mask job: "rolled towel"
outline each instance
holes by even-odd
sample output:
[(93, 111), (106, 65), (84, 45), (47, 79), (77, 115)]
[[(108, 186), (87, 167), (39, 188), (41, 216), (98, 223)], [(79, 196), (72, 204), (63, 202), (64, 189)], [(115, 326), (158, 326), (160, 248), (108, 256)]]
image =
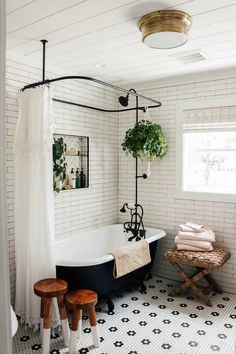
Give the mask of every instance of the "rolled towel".
[(182, 244), (191, 246), (205, 249), (209, 249), (212, 245), (211, 242), (206, 241), (190, 240), (186, 240), (186, 239), (184, 240), (177, 236), (175, 238), (175, 243), (178, 244)]
[(177, 250), (184, 250), (195, 251), (208, 252), (213, 250), (212, 244), (209, 248), (210, 249), (206, 249), (198, 247), (188, 245), (184, 244), (176, 244)]
[(184, 224), (180, 224), (179, 227), (181, 231), (186, 232), (194, 232), (192, 228), (189, 227)]
[(183, 240), (195, 240), (202, 241), (215, 242), (215, 233), (211, 230), (205, 230), (205, 231), (200, 233), (179, 231), (177, 235), (177, 236)]
[(186, 224), (185, 222), (185, 226), (189, 227), (193, 229), (193, 231), (198, 232), (203, 232), (205, 230), (205, 226), (203, 225), (196, 224), (191, 222), (187, 222)]

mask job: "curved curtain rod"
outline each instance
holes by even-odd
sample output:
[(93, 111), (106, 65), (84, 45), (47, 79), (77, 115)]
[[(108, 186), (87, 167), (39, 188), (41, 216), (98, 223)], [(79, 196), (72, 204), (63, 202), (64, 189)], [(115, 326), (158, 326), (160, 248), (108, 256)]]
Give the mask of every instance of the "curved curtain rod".
[(145, 106), (139, 106), (136, 108), (137, 107), (123, 109), (117, 110), (112, 110), (104, 109), (97, 107), (81, 104), (73, 102), (60, 99), (55, 98), (51, 99), (56, 102), (64, 103), (67, 104), (81, 107), (86, 108), (87, 108), (98, 111), (107, 112), (122, 112), (136, 110), (140, 110), (144, 112), (145, 112), (148, 107), (148, 109), (152, 108), (156, 108), (160, 106), (159, 105)]
[[(159, 107), (161, 106), (161, 102), (143, 95), (137, 93), (132, 90), (132, 91), (122, 88), (103, 81), (91, 77), (81, 76), (63, 76), (53, 79), (49, 79), (37, 82), (24, 86), (21, 90), (22, 92), (27, 89), (32, 88), (43, 85), (48, 85), (51, 83), (59, 81), (76, 79), (81, 80), (85, 80), (94, 82), (99, 84), (105, 86), (109, 87), (118, 91), (121, 91), (126, 93), (149, 101), (155, 103), (155, 105), (142, 107), (133, 108), (118, 110), (106, 110), (102, 109), (74, 103), (69, 102), (67, 101), (63, 103), (73, 104), (87, 108), (89, 108), (99, 110), (106, 112), (115, 112), (133, 110), (139, 109), (144, 111), (146, 107), (147, 108), (154, 108)], [(54, 99), (56, 101), (61, 101), (62, 103), (62, 100)]]

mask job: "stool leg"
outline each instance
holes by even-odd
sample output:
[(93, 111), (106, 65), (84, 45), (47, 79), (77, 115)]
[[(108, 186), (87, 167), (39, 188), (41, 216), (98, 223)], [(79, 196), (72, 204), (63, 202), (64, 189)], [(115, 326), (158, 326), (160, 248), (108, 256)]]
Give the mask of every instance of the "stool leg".
[(71, 326), (70, 336), (69, 347), (69, 354), (75, 354), (76, 352), (76, 344), (78, 333), (78, 326), (81, 313), (80, 310), (81, 309), (75, 308), (73, 311)]
[(196, 283), (204, 277), (209, 272), (207, 269), (203, 269), (202, 271), (197, 273), (193, 276), (190, 279), (187, 275), (181, 268), (177, 263), (171, 262), (171, 263), (177, 270), (177, 271), (180, 275), (184, 281), (184, 283), (183, 283), (175, 289), (173, 289), (169, 295), (170, 296), (174, 296), (179, 293), (183, 290), (189, 287), (193, 290), (196, 295), (208, 306), (212, 306), (212, 304), (210, 300), (201, 290), (195, 283)]
[(69, 327), (66, 310), (64, 301), (64, 297), (65, 296), (61, 295), (57, 297), (58, 306), (59, 310), (61, 323), (65, 346), (69, 346)]
[(48, 354), (50, 349), (50, 337), (51, 319), (51, 298), (44, 298), (43, 301), (43, 312), (44, 316), (43, 323), (42, 344), (42, 354)]
[(208, 282), (212, 287), (215, 292), (222, 294), (223, 292), (222, 288), (217, 283), (212, 277), (210, 274), (206, 274), (205, 277)]
[(43, 329), (44, 313), (44, 305), (43, 296), (41, 299), (40, 317), (40, 338), (42, 344), (43, 334)]
[(97, 323), (96, 319), (96, 315), (95, 308), (93, 305), (88, 305), (89, 321), (90, 321), (91, 331), (93, 339), (93, 343), (96, 348), (98, 348), (100, 345), (100, 340), (99, 336)]
[(82, 333), (82, 309), (77, 310), (79, 311), (79, 315), (78, 320), (79, 318), (78, 323), (78, 338), (80, 338)]

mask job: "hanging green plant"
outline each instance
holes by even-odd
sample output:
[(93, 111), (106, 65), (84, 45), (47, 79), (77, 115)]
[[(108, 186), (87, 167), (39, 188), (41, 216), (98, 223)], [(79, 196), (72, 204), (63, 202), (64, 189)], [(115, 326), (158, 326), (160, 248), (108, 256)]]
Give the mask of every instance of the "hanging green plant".
[(158, 157), (162, 158), (162, 157), (166, 155), (168, 148), (167, 142), (164, 136), (160, 125), (154, 123), (147, 120), (142, 120), (136, 123), (134, 127), (129, 129), (126, 133), (124, 140), (121, 145), (123, 150), (128, 154), (129, 153), (135, 158), (139, 158), (143, 160), (151, 161)]
[(66, 151), (66, 145), (62, 137), (58, 137), (60, 138), (54, 138), (53, 149), (53, 173), (54, 179), (53, 183), (54, 191), (58, 193), (59, 193), (62, 188), (63, 183), (66, 178), (66, 169), (67, 163), (66, 165), (64, 154)]

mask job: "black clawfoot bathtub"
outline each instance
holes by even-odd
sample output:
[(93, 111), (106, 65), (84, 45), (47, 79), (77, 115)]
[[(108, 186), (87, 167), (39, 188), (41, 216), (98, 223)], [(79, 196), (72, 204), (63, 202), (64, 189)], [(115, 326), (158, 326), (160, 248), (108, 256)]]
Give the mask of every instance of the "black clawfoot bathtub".
[(130, 243), (126, 240), (131, 236), (123, 231), (123, 224), (115, 224), (92, 230), (80, 231), (73, 232), (72, 236), (56, 242), (56, 263), (57, 277), (65, 280), (68, 284), (69, 290), (73, 290), (85, 288), (96, 291), (100, 297), (105, 296), (110, 311), (113, 306), (109, 297), (111, 293), (127, 285), (135, 282), (142, 283), (147, 273), (150, 272), (154, 258), (158, 240), (166, 235), (165, 231), (157, 229), (147, 228), (146, 238), (149, 243), (151, 258), (151, 263), (117, 279), (113, 277), (114, 256), (109, 253)]

